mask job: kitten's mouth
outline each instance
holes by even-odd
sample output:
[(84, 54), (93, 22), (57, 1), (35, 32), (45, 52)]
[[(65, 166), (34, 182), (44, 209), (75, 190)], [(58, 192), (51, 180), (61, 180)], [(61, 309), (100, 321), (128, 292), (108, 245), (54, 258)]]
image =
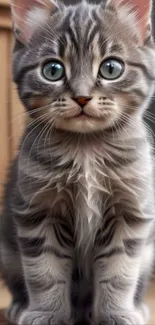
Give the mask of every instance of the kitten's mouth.
[[(81, 113), (72, 117), (73, 118), (79, 120), (84, 120), (82, 121), (89, 120), (96, 120), (97, 121), (101, 119), (101, 118), (91, 115), (88, 114), (82, 111)], [(103, 117), (102, 119), (104, 119)]]
[[(101, 120), (101, 118), (102, 117), (98, 117), (85, 113), (87, 112), (82, 111), (76, 115), (69, 116), (64, 119), (67, 120), (73, 120), (71, 119), (84, 120), (82, 121), (87, 120)], [(104, 116), (102, 119), (105, 119)]]
[(80, 112), (80, 113), (74, 116), (72, 116), (72, 118), (85, 120), (88, 119), (96, 119), (98, 118), (94, 116), (87, 113), (83, 111)]
[(73, 117), (76, 118), (82, 118), (80, 119), (90, 118), (91, 117), (92, 119), (92, 116), (89, 115), (82, 111), (81, 113)]
[(79, 114), (66, 117), (65, 119), (69, 120), (72, 119), (83, 119), (81, 120), (92, 118), (96, 118), (94, 117), (90, 115), (89, 115), (83, 111), (79, 113)]

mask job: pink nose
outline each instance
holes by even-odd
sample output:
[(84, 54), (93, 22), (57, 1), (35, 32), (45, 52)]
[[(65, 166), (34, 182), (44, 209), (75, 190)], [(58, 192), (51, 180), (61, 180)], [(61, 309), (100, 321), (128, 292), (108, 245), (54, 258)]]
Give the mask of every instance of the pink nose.
[(84, 97), (73, 97), (72, 99), (78, 103), (81, 107), (83, 107), (93, 98), (91, 97), (86, 97), (82, 96)]

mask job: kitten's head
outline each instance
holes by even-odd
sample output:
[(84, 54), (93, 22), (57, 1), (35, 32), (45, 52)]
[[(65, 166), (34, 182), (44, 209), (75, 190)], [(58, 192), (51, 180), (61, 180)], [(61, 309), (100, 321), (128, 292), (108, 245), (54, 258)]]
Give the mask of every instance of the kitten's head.
[(151, 0), (102, 0), (101, 4), (90, 4), (85, 1), (73, 6), (66, 6), (55, 3), (51, 0), (12, 0), (12, 11), (16, 41), (14, 53), (14, 79), (18, 86), (19, 94), (30, 114), (39, 121), (43, 120), (59, 129), (82, 133), (103, 130), (129, 120), (133, 115), (142, 113), (152, 92), (155, 75), (154, 69), (155, 57), (150, 25), (151, 11)]

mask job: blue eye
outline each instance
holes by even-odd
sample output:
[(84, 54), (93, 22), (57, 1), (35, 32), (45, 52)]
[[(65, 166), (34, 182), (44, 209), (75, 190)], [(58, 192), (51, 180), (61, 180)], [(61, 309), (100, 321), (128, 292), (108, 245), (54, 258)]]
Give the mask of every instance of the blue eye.
[(117, 59), (112, 58), (104, 61), (100, 66), (99, 73), (102, 78), (109, 80), (114, 80), (118, 78), (123, 74), (124, 70), (124, 63)]
[(42, 71), (43, 77), (52, 82), (55, 82), (63, 78), (65, 73), (65, 70), (63, 64), (60, 62), (56, 61), (52, 60), (54, 61), (50, 61), (44, 64)]

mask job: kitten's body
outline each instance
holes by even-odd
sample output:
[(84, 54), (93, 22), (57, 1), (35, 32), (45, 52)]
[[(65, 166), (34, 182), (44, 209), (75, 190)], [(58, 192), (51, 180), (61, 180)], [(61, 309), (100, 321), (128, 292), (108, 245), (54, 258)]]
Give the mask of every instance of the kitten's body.
[[(78, 321), (87, 321), (105, 325), (141, 325), (146, 323), (146, 314), (142, 304), (143, 287), (150, 274), (153, 260), (154, 197), (153, 186), (153, 168), (151, 148), (142, 118), (142, 114), (152, 93), (154, 75), (147, 59), (154, 60), (154, 47), (150, 38), (146, 42), (145, 46), (137, 48), (138, 32), (133, 36), (133, 31), (127, 28), (129, 41), (124, 53), (126, 61), (131, 54), (133, 61), (125, 80), (110, 84), (111, 89), (107, 83), (92, 91), (92, 76), (88, 79), (88, 72), (91, 66), (84, 58), (84, 46), (79, 55), (79, 66), (74, 71), (77, 53), (73, 47), (66, 49), (74, 61), (73, 72), (78, 74), (72, 81), (58, 107), (60, 116), (74, 111), (70, 105), (71, 100), (66, 94), (74, 88), (88, 96), (88, 90), (94, 97), (94, 106), (86, 105), (87, 113), (96, 115), (100, 118), (94, 121), (67, 119), (57, 121), (52, 128), (41, 119), (31, 123), (26, 127), (17, 159), (13, 167), (6, 193), (6, 198), (1, 229), (1, 264), (4, 277), (14, 297), (13, 304), (7, 314), (9, 319), (21, 325), (71, 324)], [(37, 54), (38, 41), (43, 35), (34, 37), (34, 42), (23, 57), (24, 50), (21, 46), (16, 49), (16, 57), (15, 79), (18, 84), (21, 98), (29, 109), (31, 104), (33, 108), (37, 106), (36, 100), (37, 92), (43, 93), (41, 100), (48, 101), (51, 96), (61, 96), (62, 88), (57, 95), (49, 83), (42, 86), (34, 82), (31, 69), (25, 74), (27, 68), (21, 67), (31, 59), (31, 64), (46, 52), (44, 45)], [(83, 16), (87, 7), (91, 11), (88, 16), (96, 20), (95, 13), (99, 14), (99, 7), (84, 4), (70, 10), (73, 16), (70, 25), (74, 32), (76, 18), (83, 9)], [(99, 53), (98, 39), (93, 28), (88, 32), (92, 39), (91, 53)], [(120, 108), (125, 110), (125, 119), (116, 120), (116, 126), (112, 119), (122, 114)], [(45, 107), (56, 112), (56, 102)], [(123, 45), (126, 33), (118, 30)], [(79, 79), (81, 67), (86, 68), (86, 73)], [(66, 25), (71, 17), (65, 8)], [(112, 9), (108, 6), (105, 21)], [(73, 33), (69, 42), (76, 43)], [(113, 44), (110, 43), (104, 51), (109, 51)], [(115, 44), (114, 53), (121, 51)], [(22, 59), (17, 68), (17, 63), (21, 55)], [(103, 92), (105, 97), (97, 98)], [(109, 38), (113, 32), (109, 29)], [(138, 54), (141, 61), (136, 60)], [(108, 33), (107, 21), (105, 27)], [(61, 102), (68, 102), (63, 106)], [(122, 21), (124, 20), (122, 8)], [(98, 60), (101, 53), (96, 56)], [(135, 50), (131, 49), (131, 43)], [(105, 123), (106, 127), (101, 127)]]

